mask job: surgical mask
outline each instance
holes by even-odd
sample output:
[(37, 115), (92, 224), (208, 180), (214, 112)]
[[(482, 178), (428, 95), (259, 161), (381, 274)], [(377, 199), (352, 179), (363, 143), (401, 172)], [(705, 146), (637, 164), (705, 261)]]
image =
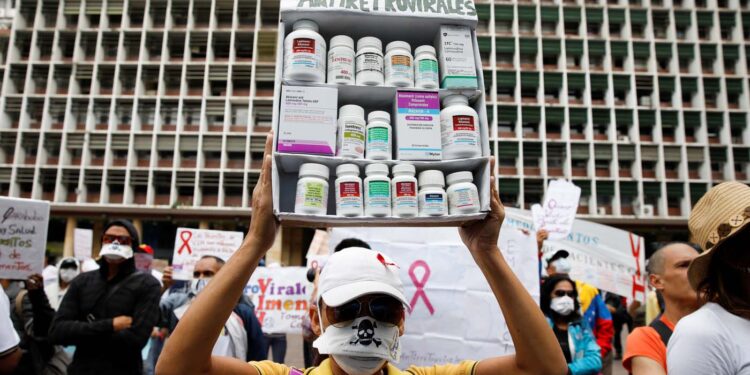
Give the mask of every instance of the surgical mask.
[(387, 360), (374, 357), (359, 357), (343, 355), (332, 355), (333, 359), (340, 368), (350, 375), (372, 375), (382, 368), (386, 361)]
[(198, 279), (192, 279), (191, 282), (190, 286), (190, 290), (192, 294), (197, 295), (203, 290), (211, 279), (212, 278), (202, 278)]
[(400, 362), (401, 349), (399, 341), (400, 332), (398, 326), (391, 324), (379, 322), (368, 316), (356, 318), (350, 323), (339, 327), (332, 325), (328, 326), (320, 337), (314, 341), (313, 346), (318, 349), (321, 354), (328, 354), (337, 358), (341, 358), (345, 365), (371, 370), (368, 374), (372, 374), (381, 366), (376, 359), (380, 359), (391, 362)]
[(105, 244), (102, 247), (100, 251), (100, 255), (110, 260), (125, 259), (129, 259), (133, 257), (133, 251), (131, 246), (127, 245), (122, 245), (116, 241), (111, 243)]
[(557, 273), (569, 274), (572, 270), (572, 266), (568, 258), (561, 258), (551, 263), (554, 266)]
[(60, 278), (63, 282), (68, 283), (72, 281), (79, 273), (77, 269), (64, 269), (60, 270)]
[(563, 316), (568, 316), (573, 312), (574, 308), (574, 301), (572, 297), (566, 296), (556, 297), (551, 300), (550, 309)]

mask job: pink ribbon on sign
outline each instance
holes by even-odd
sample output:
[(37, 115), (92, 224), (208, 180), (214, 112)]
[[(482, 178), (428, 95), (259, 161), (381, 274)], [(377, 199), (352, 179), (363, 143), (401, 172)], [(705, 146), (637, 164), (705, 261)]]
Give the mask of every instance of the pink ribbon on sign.
[(190, 248), (189, 241), (190, 240), (192, 236), (192, 232), (188, 231), (182, 231), (179, 236), (182, 241), (183, 244), (181, 246), (178, 250), (178, 255), (182, 254), (183, 250), (187, 250), (188, 254), (192, 254), (192, 249)]
[[(424, 288), (431, 273), (429, 266), (424, 260), (418, 260), (411, 264), (409, 271), (409, 275), (417, 290), (414, 295), (410, 303), (410, 310), (413, 311), (418, 299), (421, 297), (431, 315), (434, 315), (434, 309), (424, 290)], [(417, 268), (421, 268), (425, 271), (420, 281), (418, 280), (415, 272)]]

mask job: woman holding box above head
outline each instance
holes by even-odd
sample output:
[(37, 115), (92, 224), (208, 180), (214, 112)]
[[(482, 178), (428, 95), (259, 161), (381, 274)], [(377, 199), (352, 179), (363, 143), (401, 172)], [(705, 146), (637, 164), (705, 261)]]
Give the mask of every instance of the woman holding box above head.
[(247, 363), (231, 358), (211, 356), (211, 350), (227, 318), (259, 261), (273, 244), (278, 226), (272, 211), (271, 170), (271, 154), (272, 142), (270, 134), (267, 140), (261, 176), (253, 194), (253, 214), (248, 235), (240, 248), (206, 287), (183, 317), (161, 354), (156, 370), (159, 375), (184, 374), (218, 374), (279, 375), (283, 374), (342, 375), (408, 374), (425, 375), (565, 374), (568, 370), (561, 350), (541, 311), (516, 277), (498, 249), (498, 235), (505, 214), (493, 183), (491, 211), (484, 220), (471, 223), (459, 229), (460, 235), (488, 282), (497, 299), (514, 342), (516, 353), (508, 356), (424, 368), (412, 367), (403, 373), (389, 362), (398, 362), (400, 354), (399, 338), (404, 331), (406, 301), (396, 265), (377, 251), (354, 248), (345, 249), (331, 256), (320, 277), (318, 309), (311, 311), (312, 328), (319, 336), (314, 345), (321, 353), (330, 356), (317, 367), (302, 371), (268, 361)]

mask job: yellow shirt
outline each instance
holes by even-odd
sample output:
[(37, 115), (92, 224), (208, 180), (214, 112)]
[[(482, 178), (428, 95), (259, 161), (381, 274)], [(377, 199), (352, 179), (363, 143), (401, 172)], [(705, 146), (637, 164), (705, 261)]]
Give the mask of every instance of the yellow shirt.
[[(474, 370), (478, 362), (474, 361), (464, 361), (457, 364), (451, 364), (428, 367), (418, 367), (412, 366), (405, 371), (400, 370), (391, 364), (387, 364), (387, 375), (474, 375)], [(269, 361), (264, 361), (260, 362), (250, 362), (250, 364), (256, 368), (261, 375), (288, 375), (292, 369), (285, 365), (276, 363)], [(325, 359), (320, 366), (300, 371), (306, 375), (333, 375), (330, 359)]]

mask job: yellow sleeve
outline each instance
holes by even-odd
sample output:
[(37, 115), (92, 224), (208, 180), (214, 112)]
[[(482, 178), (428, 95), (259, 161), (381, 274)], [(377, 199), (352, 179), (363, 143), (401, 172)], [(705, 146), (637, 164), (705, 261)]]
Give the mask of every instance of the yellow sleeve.
[(254, 362), (249, 362), (249, 364), (255, 367), (261, 375), (285, 375), (289, 374), (290, 367), (270, 361), (266, 361)]
[(457, 364), (438, 365), (430, 367), (418, 367), (412, 366), (405, 371), (406, 374), (417, 375), (473, 375), (477, 362), (478, 361), (470, 361), (463, 361)]

